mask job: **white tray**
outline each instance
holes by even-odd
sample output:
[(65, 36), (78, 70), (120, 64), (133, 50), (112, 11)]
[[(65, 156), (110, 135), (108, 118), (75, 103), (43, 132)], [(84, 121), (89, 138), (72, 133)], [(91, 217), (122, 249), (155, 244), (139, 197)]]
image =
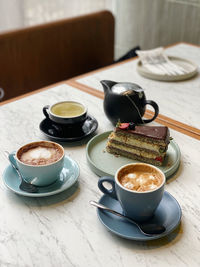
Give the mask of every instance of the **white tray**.
[(188, 60), (181, 58), (177, 57), (169, 56), (169, 59), (174, 63), (180, 66), (186, 70), (187, 70), (187, 73), (174, 75), (164, 75), (158, 74), (151, 72), (146, 68), (145, 67), (140, 60), (137, 63), (137, 70), (139, 74), (147, 78), (155, 80), (166, 81), (179, 81), (188, 79), (196, 75), (198, 71), (198, 66), (194, 63)]

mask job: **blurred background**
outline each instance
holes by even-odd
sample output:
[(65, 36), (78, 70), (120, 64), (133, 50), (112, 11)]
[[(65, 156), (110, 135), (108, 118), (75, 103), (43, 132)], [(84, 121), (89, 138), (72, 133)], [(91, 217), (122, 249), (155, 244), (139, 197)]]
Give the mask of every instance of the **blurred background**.
[(134, 47), (138, 45), (143, 49), (148, 49), (160, 46), (164, 46), (182, 41), (200, 45), (200, 0), (72, 0), (0, 0), (0, 33), (6, 31), (44, 23), (57, 20), (86, 14), (102, 10), (107, 10), (111, 11), (115, 18), (115, 42), (114, 47), (115, 55), (115, 59), (118, 58)]
[(162, 46), (172, 45), (179, 42), (187, 42), (193, 44), (200, 44), (200, 0), (72, 0), (0, 0), (0, 101), (8, 99), (58, 82), (63, 81), (84, 73), (136, 56), (135, 50), (140, 49), (144, 50)]

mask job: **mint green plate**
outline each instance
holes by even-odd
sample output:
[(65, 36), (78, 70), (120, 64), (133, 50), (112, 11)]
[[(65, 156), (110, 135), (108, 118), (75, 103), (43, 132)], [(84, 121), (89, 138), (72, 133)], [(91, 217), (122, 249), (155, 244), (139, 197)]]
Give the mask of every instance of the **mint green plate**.
[[(99, 176), (114, 176), (117, 169), (126, 164), (139, 162), (139, 161), (126, 158), (122, 156), (116, 156), (107, 152), (106, 151), (106, 145), (108, 137), (111, 132), (112, 131), (105, 132), (94, 137), (88, 142), (86, 149), (86, 154), (88, 163), (92, 171)], [(180, 162), (180, 157), (181, 155), (179, 147), (173, 140), (171, 140), (168, 149), (165, 160), (162, 167), (158, 166), (158, 168), (162, 170), (167, 178), (171, 176), (178, 169)]]

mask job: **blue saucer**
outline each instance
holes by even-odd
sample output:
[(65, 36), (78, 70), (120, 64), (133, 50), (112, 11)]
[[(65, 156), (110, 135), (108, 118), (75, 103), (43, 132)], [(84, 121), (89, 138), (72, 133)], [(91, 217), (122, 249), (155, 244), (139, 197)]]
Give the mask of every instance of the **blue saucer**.
[(49, 196), (60, 193), (61, 192), (67, 189), (73, 185), (77, 180), (79, 176), (79, 167), (77, 163), (72, 159), (66, 156), (65, 155), (64, 166), (60, 175), (60, 178), (54, 183), (48, 186), (40, 187), (37, 188), (39, 189), (37, 193), (30, 193), (23, 191), (19, 188), (20, 182), (20, 180), (16, 172), (11, 165), (8, 165), (4, 171), (3, 175), (3, 179), (5, 186), (14, 192), (20, 195), (31, 197), (42, 197)]
[[(151, 236), (147, 236), (143, 235), (137, 227), (126, 220), (108, 212), (98, 209), (97, 208), (97, 213), (99, 218), (103, 225), (113, 233), (119, 236), (127, 239), (141, 241), (145, 241), (157, 239), (165, 236), (169, 234), (179, 225), (181, 218), (181, 214), (182, 214), (180, 206), (174, 197), (165, 191), (162, 200), (157, 209), (154, 216), (148, 223), (157, 223), (162, 224), (166, 227), (166, 231), (162, 234)], [(116, 200), (107, 195), (103, 195), (98, 202), (112, 209), (122, 213), (122, 209), (120, 203)]]

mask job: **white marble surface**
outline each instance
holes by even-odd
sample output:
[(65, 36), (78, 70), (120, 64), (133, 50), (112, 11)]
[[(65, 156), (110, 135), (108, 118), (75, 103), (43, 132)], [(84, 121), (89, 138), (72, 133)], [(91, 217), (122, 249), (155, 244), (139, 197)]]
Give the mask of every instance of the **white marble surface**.
[[(152, 100), (156, 101), (159, 106), (161, 114), (186, 124), (200, 129), (200, 119), (199, 121), (200, 107), (199, 103), (200, 95), (200, 72), (193, 78), (188, 80), (176, 82), (166, 82), (151, 80), (143, 77), (138, 74), (136, 70), (138, 59), (137, 59), (102, 71), (101, 70), (90, 75), (84, 77), (77, 80), (78, 82), (96, 89), (103, 91), (100, 81), (103, 80), (111, 80), (121, 82), (132, 82), (138, 84), (145, 89), (146, 98)], [(193, 61), (200, 67), (200, 47), (197, 47), (182, 43), (166, 49), (166, 53), (169, 55), (181, 57)], [(148, 105), (147, 108), (152, 109)]]
[[(146, 242), (138, 242), (122, 239), (109, 232), (98, 220), (95, 209), (89, 205), (89, 200), (98, 200), (102, 194), (97, 187), (98, 178), (88, 167), (85, 154), (86, 145), (74, 146), (64, 145), (66, 154), (78, 162), (80, 169), (79, 182), (69, 190), (55, 196), (35, 199), (16, 195), (7, 189), (1, 178), (0, 188), (0, 266), (18, 266), (23, 267), (27, 266), (70, 267), (98, 267), (103, 266), (116, 267), (143, 266), (147, 267), (154, 266), (162, 267), (169, 266), (183, 267), (190, 266), (195, 267), (200, 266), (200, 212), (199, 208), (200, 198), (199, 192), (200, 188), (200, 164), (199, 160), (200, 150), (200, 142), (171, 129), (171, 135), (180, 147), (182, 155), (180, 168), (174, 177), (168, 181), (166, 188), (180, 203), (183, 214), (180, 228), (165, 238), (158, 240)], [(38, 126), (40, 122), (44, 117), (42, 113), (42, 106), (62, 100), (80, 100), (88, 106), (89, 113), (96, 117), (99, 123), (98, 134), (113, 128), (105, 117), (103, 111), (102, 100), (66, 85), (62, 85), (5, 105), (0, 107), (0, 119), (1, 123), (0, 138), (0, 177), (8, 163), (3, 154), (4, 150), (11, 151), (28, 142), (45, 138), (40, 132)]]

